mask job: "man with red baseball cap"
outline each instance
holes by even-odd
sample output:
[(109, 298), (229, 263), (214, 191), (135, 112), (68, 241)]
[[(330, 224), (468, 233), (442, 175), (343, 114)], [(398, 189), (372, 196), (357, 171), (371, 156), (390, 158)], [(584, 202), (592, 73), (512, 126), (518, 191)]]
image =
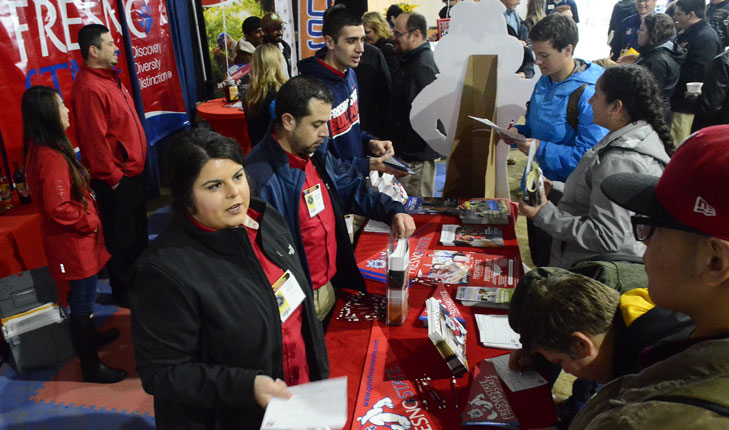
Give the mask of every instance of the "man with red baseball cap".
[(570, 429), (638, 429), (679, 428), (706, 429), (729, 428), (729, 124), (702, 129), (693, 134), (678, 149), (660, 178), (630, 173), (610, 176), (601, 183), (602, 191), (614, 202), (636, 213), (632, 220), (635, 237), (648, 245), (644, 256), (650, 297), (656, 305), (687, 314), (695, 324), (695, 330), (690, 339), (657, 345), (643, 351), (640, 358), (643, 369), (640, 373), (620, 378), (608, 384), (581, 410), (572, 423)]

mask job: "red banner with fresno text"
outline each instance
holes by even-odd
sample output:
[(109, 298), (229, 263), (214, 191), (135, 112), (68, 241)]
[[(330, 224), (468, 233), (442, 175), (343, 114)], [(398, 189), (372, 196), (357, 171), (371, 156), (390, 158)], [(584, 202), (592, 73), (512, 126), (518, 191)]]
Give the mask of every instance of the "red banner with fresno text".
[[(56, 88), (65, 98), (70, 95), (75, 76), (83, 62), (77, 41), (77, 33), (84, 25), (93, 23), (105, 25), (110, 31), (117, 46), (123, 47), (122, 32), (116, 0), (86, 0), (82, 3), (63, 0), (29, 1), (24, 0), (5, 0), (0, 3), (0, 56), (3, 66), (0, 70), (0, 99), (3, 103), (3, 113), (0, 117), (0, 128), (9, 160), (22, 161), (22, 132), (21, 98), (26, 88), (35, 85), (44, 85)], [(125, 56), (122, 48), (117, 67), (121, 72), (123, 84), (130, 88)], [(74, 132), (71, 128), (67, 133), (73, 140)], [(75, 122), (83, 122), (83, 118), (76, 118)]]

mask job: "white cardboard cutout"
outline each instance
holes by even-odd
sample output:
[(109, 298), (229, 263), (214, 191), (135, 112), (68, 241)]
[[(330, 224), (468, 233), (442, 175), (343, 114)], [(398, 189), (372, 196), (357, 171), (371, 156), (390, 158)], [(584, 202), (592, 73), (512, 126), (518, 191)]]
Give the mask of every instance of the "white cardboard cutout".
[[(452, 8), (448, 34), (437, 43), (434, 53), (434, 58), (440, 72), (435, 81), (423, 89), (413, 101), (410, 116), (412, 127), (439, 154), (449, 155), (456, 130), (461, 92), (470, 55), (498, 55), (497, 78), (496, 116), (494, 122), (506, 128), (512, 119), (516, 121), (525, 113), (525, 106), (541, 73), (535, 64), (535, 76), (531, 79), (524, 79), (515, 73), (523, 61), (523, 46), (517, 38), (509, 36), (506, 30), (506, 22), (503, 14), (506, 9), (500, 0), (483, 0), (478, 3), (463, 0)], [(509, 147), (501, 142), (496, 150), (496, 197), (509, 197), (509, 190), (506, 163)], [(441, 121), (448, 136), (444, 136), (436, 128), (437, 120)]]

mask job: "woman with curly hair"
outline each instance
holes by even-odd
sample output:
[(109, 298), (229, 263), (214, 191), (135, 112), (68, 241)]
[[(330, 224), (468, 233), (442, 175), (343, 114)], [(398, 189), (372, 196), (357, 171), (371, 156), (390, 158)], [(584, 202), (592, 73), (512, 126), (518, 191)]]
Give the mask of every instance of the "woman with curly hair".
[(653, 74), (661, 91), (661, 97), (663, 102), (664, 116), (667, 124), (671, 123), (672, 115), (670, 104), (670, 99), (678, 82), (680, 73), (680, 64), (686, 55), (681, 47), (675, 47), (672, 39), (675, 34), (675, 24), (669, 16), (664, 14), (646, 15), (638, 32), (638, 44), (641, 55), (635, 64), (645, 67)]
[(379, 12), (367, 12), (362, 17), (365, 32), (366, 42), (378, 48), (383, 54), (387, 63), (391, 76), (399, 67), (399, 62), (392, 37), (392, 31), (390, 27), (383, 17)]
[(253, 147), (265, 136), (274, 114), (274, 103), (276, 95), (279, 89), (287, 80), (285, 72), (285, 60), (281, 52), (275, 44), (262, 44), (255, 49), (251, 63), (251, 85), (245, 96), (244, 105), (249, 136)]
[(639, 66), (627, 65), (607, 69), (596, 83), (595, 93), (590, 100), (595, 123), (608, 129), (609, 133), (583, 156), (565, 183), (545, 181), (545, 192), (563, 193), (557, 205), (550, 202), (542, 190), (540, 205), (530, 206), (521, 200), (519, 210), (537, 226), (552, 236), (550, 266), (568, 268), (578, 261), (598, 258), (612, 260), (640, 259), (646, 247), (633, 237), (629, 211), (611, 202), (600, 189), (602, 179), (617, 173), (630, 172), (660, 176), (673, 150), (673, 143), (669, 128), (664, 120), (659, 90), (651, 73)]

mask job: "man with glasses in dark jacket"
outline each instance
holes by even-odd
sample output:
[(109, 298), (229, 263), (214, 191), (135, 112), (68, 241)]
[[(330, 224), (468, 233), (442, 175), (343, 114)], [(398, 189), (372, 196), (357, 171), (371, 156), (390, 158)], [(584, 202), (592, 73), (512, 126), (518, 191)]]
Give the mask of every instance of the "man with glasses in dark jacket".
[(428, 85), (434, 81), (439, 70), (434, 61), (433, 53), (427, 40), (427, 22), (424, 16), (417, 13), (403, 13), (396, 19), (393, 34), (396, 50), (401, 56), (401, 67), (393, 77), (393, 98), (390, 130), (397, 155), (410, 164), (414, 173), (399, 180), (409, 195), (425, 197), (433, 197), (436, 166), (440, 155), (428, 145), (412, 127), (410, 120), (410, 115), (413, 99)]
[(694, 116), (685, 95), (687, 89), (686, 84), (690, 82), (703, 82), (706, 69), (713, 58), (721, 52), (722, 46), (716, 31), (704, 20), (705, 14), (705, 0), (679, 0), (676, 2), (675, 17), (676, 25), (681, 31), (677, 37), (676, 43), (686, 50), (686, 60), (682, 63), (679, 80), (671, 100), (671, 106), (673, 113), (671, 132), (675, 143), (681, 143), (690, 133)]

